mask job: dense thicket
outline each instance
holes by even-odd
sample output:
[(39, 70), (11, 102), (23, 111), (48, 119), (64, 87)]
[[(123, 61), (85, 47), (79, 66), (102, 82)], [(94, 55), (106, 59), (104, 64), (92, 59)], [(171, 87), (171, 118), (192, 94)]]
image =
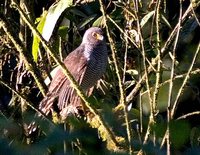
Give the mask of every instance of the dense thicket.
[[(200, 97), (199, 91), (200, 87), (200, 36), (200, 2), (196, 0), (132, 0), (96, 0), (82, 1), (62, 0), (58, 1), (52, 0), (5, 0), (0, 2), (0, 154), (131, 154), (200, 154), (199, 140), (200, 136)], [(86, 99), (86, 106), (88, 110), (88, 115), (82, 118), (70, 117), (63, 124), (56, 115), (45, 118), (34, 117), (38, 110), (38, 105), (48, 89), (43, 80), (49, 75), (51, 71), (66, 55), (80, 44), (84, 31), (92, 26), (103, 27), (109, 51), (109, 63), (106, 73), (98, 83), (92, 95)], [(29, 135), (27, 127), (32, 120), (38, 121), (39, 129), (35, 135)], [(43, 35), (46, 41), (37, 34), (36, 29)]]

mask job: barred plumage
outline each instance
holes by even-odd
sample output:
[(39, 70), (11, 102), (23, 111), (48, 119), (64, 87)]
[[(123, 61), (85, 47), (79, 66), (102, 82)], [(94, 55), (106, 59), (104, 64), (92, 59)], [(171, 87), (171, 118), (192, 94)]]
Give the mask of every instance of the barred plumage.
[[(87, 30), (84, 35), (82, 42), (79, 47), (72, 52), (65, 58), (64, 63), (75, 79), (80, 85), (87, 95), (91, 95), (91, 89), (95, 84), (101, 77), (106, 70), (107, 60), (107, 51), (105, 39), (103, 36), (103, 33), (101, 29), (96, 27), (92, 27)], [(66, 118), (70, 113), (77, 113), (79, 107), (81, 107), (81, 99), (77, 96), (76, 92), (70, 85), (70, 83), (66, 76), (63, 73), (61, 69), (58, 69), (55, 76), (50, 84), (48, 92), (45, 98), (40, 102), (39, 108), (46, 116), (53, 110), (54, 104), (57, 104), (59, 110), (59, 114), (63, 116), (62, 117)], [(58, 98), (58, 102), (54, 101)]]

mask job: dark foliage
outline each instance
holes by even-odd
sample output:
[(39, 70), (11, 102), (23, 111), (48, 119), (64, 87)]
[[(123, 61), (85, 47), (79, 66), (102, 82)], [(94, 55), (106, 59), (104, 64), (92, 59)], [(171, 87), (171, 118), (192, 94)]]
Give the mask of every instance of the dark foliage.
[[(88, 99), (90, 106), (96, 109), (113, 134), (120, 147), (115, 144), (102, 123), (98, 120), (98, 116), (89, 110), (86, 116), (77, 117), (71, 116), (63, 123), (56, 116), (49, 116), (45, 119), (36, 117), (38, 106), (43, 97), (41, 89), (36, 81), (40, 81), (46, 90), (43, 79), (50, 75), (51, 70), (57, 65), (54, 60), (43, 46), (24, 20), (15, 6), (11, 5), (12, 0), (0, 1), (0, 154), (84, 154), (93, 155), (110, 154), (114, 155), (137, 154), (180, 154), (199, 154), (200, 150), (199, 142), (200, 132), (200, 96), (199, 92), (200, 86), (200, 57), (198, 53), (200, 49), (200, 22), (200, 4), (198, 0), (192, 2), (188, 0), (169, 0), (165, 1), (155, 0), (128, 1), (106, 0), (73, 1), (71, 5), (67, 6), (62, 5), (59, 9), (55, 9), (58, 3), (68, 4), (72, 1), (64, 0), (57, 2), (44, 0), (40, 1), (34, 0), (27, 1), (19, 0), (20, 6), (40, 33), (49, 35), (48, 44), (61, 59), (80, 44), (83, 34), (88, 27), (97, 26), (102, 27), (106, 36), (107, 45), (109, 50), (109, 65), (106, 73), (98, 83), (93, 93)], [(39, 129), (34, 135), (28, 135), (27, 127), (33, 120), (37, 122)], [(20, 52), (15, 43), (11, 38), (14, 33), (14, 40), (21, 40), (25, 53), (24, 57)], [(6, 21), (8, 29), (11, 33), (6, 32), (2, 24)], [(28, 60), (28, 64), (34, 67), (32, 71), (28, 66), (26, 60)], [(50, 22), (44, 24), (48, 17)], [(46, 10), (50, 16), (45, 16)], [(126, 102), (123, 104), (123, 94)], [(107, 16), (104, 21), (104, 12)], [(32, 75), (38, 75), (37, 79)]]

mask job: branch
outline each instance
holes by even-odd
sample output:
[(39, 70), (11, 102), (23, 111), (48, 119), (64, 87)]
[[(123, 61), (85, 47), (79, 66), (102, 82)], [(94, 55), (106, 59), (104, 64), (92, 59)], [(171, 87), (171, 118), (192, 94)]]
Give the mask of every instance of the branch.
[(43, 96), (45, 96), (45, 90), (46, 86), (43, 81), (44, 81), (41, 77), (40, 73), (39, 75), (39, 70), (37, 68), (35, 63), (29, 57), (28, 52), (24, 46), (22, 42), (18, 37), (13, 30), (13, 28), (9, 25), (11, 25), (3, 14), (0, 13), (0, 28), (2, 27), (4, 31), (12, 42), (17, 50), (19, 52), (23, 59), (26, 66), (27, 70), (29, 70), (33, 77), (36, 82), (37, 85), (41, 92), (42, 92)]
[(44, 116), (42, 117), (46, 119), (44, 120), (47, 120), (50, 124), (54, 125), (53, 124), (46, 116), (47, 115), (42, 114), (44, 113), (42, 112), (34, 107), (35, 106), (31, 106), (33, 105), (30, 100), (27, 99), (24, 95), (17, 91), (13, 88), (10, 86), (9, 85), (9, 84), (4, 81), (4, 80), (0, 78), (0, 83), (6, 87), (10, 90), (20, 98), (24, 100), (27, 105), (37, 112), (42, 116)]
[(197, 48), (197, 49), (194, 56), (191, 64), (189, 69), (188, 70), (188, 71), (182, 84), (179, 90), (173, 105), (173, 107), (171, 111), (171, 118), (173, 118), (178, 105), (178, 101), (180, 97), (180, 96), (183, 91), (188, 80), (191, 74), (192, 70), (193, 67), (196, 59), (199, 53), (200, 49), (200, 41)]
[(199, 115), (200, 113), (200, 111), (195, 111), (190, 113), (189, 113), (181, 116), (176, 119), (178, 120), (185, 119), (185, 118), (195, 115)]
[(99, 114), (97, 110), (90, 106), (90, 104), (88, 101), (87, 97), (84, 92), (83, 92), (78, 84), (67, 68), (64, 64), (54, 53), (52, 49), (48, 44), (47, 41), (46, 41), (35, 27), (34, 24), (33, 24), (22, 10), (18, 4), (15, 0), (12, 0), (12, 6), (17, 9), (25, 23), (28, 25), (34, 35), (37, 36), (45, 50), (49, 53), (54, 60), (60, 67), (67, 78), (70, 82), (71, 86), (75, 89), (78, 95), (83, 101), (85, 104), (85, 105), (89, 110), (92, 113), (96, 116), (101, 125), (103, 125), (103, 126), (111, 139), (115, 144), (117, 146), (119, 146), (119, 144), (116, 139), (116, 137), (109, 127), (107, 123), (103, 120), (103, 117)]
[[(129, 103), (142, 88), (142, 87), (145, 82), (146, 78), (145, 74), (143, 75), (142, 76), (140, 80), (139, 80), (134, 88), (129, 94), (126, 98), (126, 102)], [(178, 24), (177, 24), (174, 29), (171, 33), (167, 41), (166, 41), (164, 46), (162, 47), (161, 52), (161, 58), (162, 58), (166, 55), (168, 51), (168, 47), (174, 38), (174, 36), (175, 36), (177, 32)], [(196, 9), (199, 5), (200, 7), (200, 2), (198, 2), (194, 4), (191, 3), (187, 10), (185, 12), (182, 17), (182, 21), (184, 22), (184, 21), (188, 15), (192, 12), (192, 10)], [(156, 58), (152, 59), (151, 64), (148, 68), (148, 73), (151, 73), (156, 65), (157, 65), (158, 59), (159, 61), (158, 55)]]
[(110, 42), (111, 52), (112, 50), (112, 56), (114, 63), (115, 68), (118, 80), (119, 87), (120, 93), (120, 103), (123, 107), (125, 118), (126, 127), (128, 140), (129, 151), (130, 155), (133, 153), (132, 140), (133, 140), (132, 136), (132, 132), (129, 121), (128, 112), (127, 106), (125, 98), (125, 92), (122, 80), (120, 76), (120, 72), (118, 64), (116, 55), (115, 52), (116, 54), (116, 49), (114, 43), (114, 42), (110, 34), (109, 28), (107, 24), (107, 20), (108, 16), (107, 18), (104, 7), (102, 0), (99, 0), (100, 8), (101, 12), (102, 12), (105, 24), (107, 34), (109, 42)]

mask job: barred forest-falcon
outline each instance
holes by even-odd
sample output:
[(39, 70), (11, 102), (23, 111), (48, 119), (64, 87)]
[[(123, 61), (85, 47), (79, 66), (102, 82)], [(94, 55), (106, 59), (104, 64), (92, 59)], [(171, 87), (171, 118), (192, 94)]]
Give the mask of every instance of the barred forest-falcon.
[[(96, 27), (90, 27), (85, 33), (81, 44), (65, 58), (64, 63), (67, 68), (81, 87), (84, 92), (88, 95), (92, 94), (91, 93), (91, 89), (95, 84), (102, 76), (105, 73), (108, 59), (107, 47), (106, 46), (105, 37), (103, 36), (103, 32), (100, 28)], [(50, 84), (47, 95), (44, 98), (40, 103), (39, 108), (43, 113), (43, 114), (48, 115), (53, 109), (56, 104), (58, 111), (59, 115), (63, 118), (67, 118), (67, 116), (73, 114), (77, 114), (78, 110), (82, 106), (80, 97), (77, 94), (75, 90), (71, 87), (70, 82), (64, 74), (61, 69), (58, 69)]]

